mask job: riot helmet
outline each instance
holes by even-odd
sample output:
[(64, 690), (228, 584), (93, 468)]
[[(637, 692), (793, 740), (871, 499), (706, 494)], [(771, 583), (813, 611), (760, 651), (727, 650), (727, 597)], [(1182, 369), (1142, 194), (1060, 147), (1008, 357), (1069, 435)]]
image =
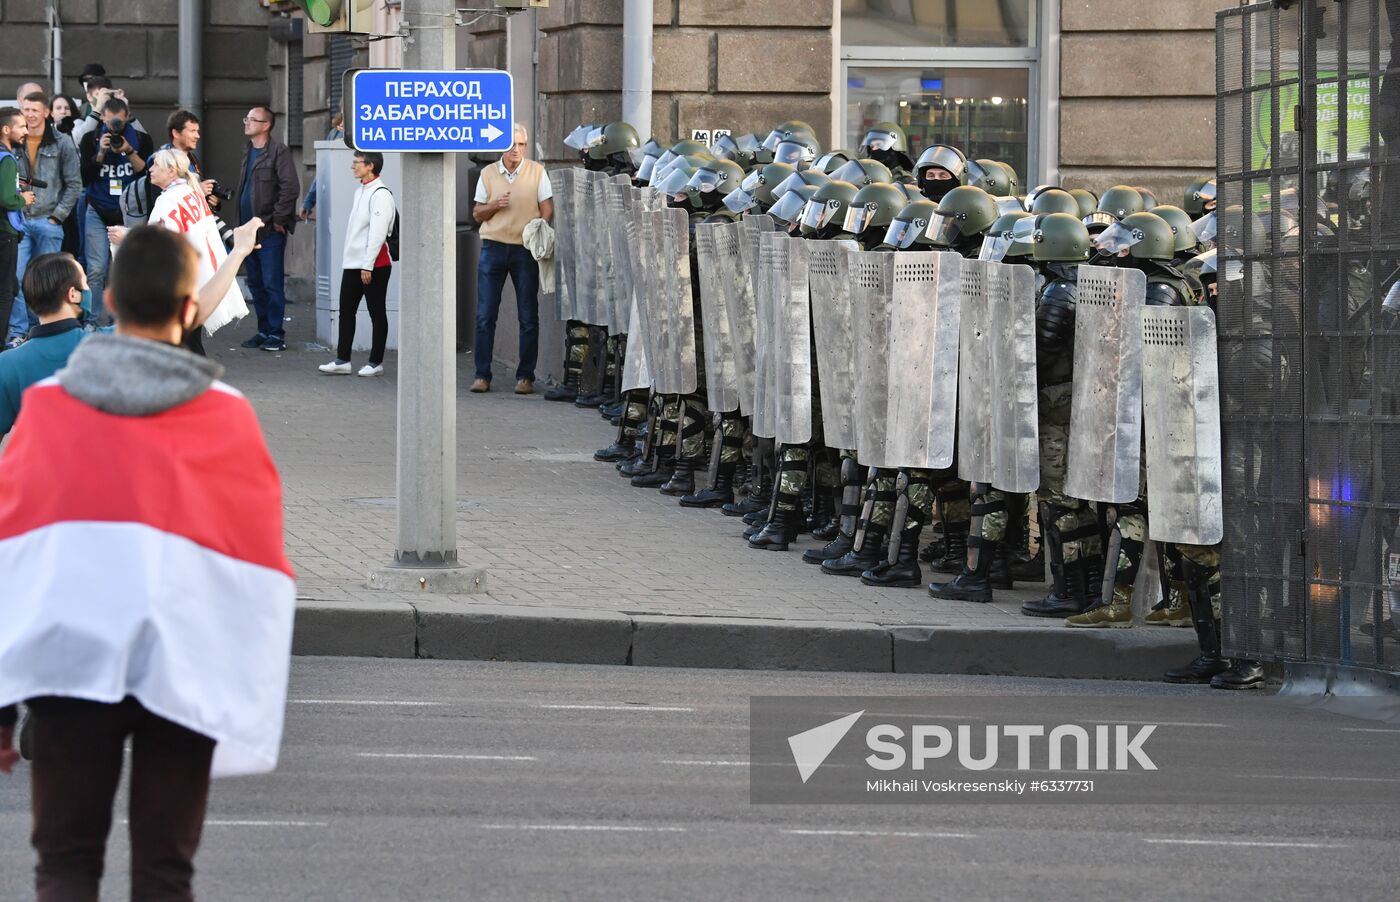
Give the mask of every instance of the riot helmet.
[(1150, 211), (1154, 209), (1158, 203), (1154, 192), (1145, 187), (1139, 186), (1134, 186), (1134, 190), (1138, 192), (1143, 201), (1145, 210)]
[(644, 145), (633, 153), (635, 168), (634, 181), (645, 185), (650, 178), (658, 161), (667, 150), (653, 137)]
[(815, 185), (800, 184), (795, 187), (785, 191), (773, 204), (767, 212), (777, 221), (787, 224), (795, 223), (800, 217), (808, 201), (814, 196), (818, 189)]
[(1037, 190), (1037, 194), (1030, 206), (1030, 212), (1035, 214), (1066, 213), (1079, 218), (1079, 201), (1068, 192), (1057, 188), (1051, 187)]
[(1161, 217), (1153, 213), (1143, 211), (1128, 215), (1099, 234), (1093, 240), (1094, 248), (1101, 254), (1112, 257), (1127, 256), (1136, 260), (1148, 260), (1169, 261), (1175, 256), (1176, 237), (1170, 225)]
[(1191, 223), (1191, 230), (1201, 244), (1214, 247), (1216, 243), (1218, 227), (1216, 210), (1212, 210)]
[(702, 163), (713, 158), (706, 149), (698, 152), (675, 156), (668, 162), (659, 161), (654, 171), (649, 185), (660, 190), (663, 183), (673, 170), (689, 161), (690, 165), (690, 175)]
[(826, 152), (815, 161), (811, 168), (818, 170), (830, 176), (856, 156), (852, 152), (842, 149), (835, 149)]
[(897, 123), (887, 121), (877, 123), (868, 130), (859, 148), (860, 158), (877, 160), (890, 170), (908, 172), (914, 165), (908, 154), (908, 144), (904, 130)]
[(938, 202), (953, 189), (968, 184), (968, 162), (963, 152), (949, 145), (935, 144), (925, 149), (914, 166), (918, 186), (925, 197)]
[(1014, 176), (1009, 172), (1009, 167), (999, 161), (988, 159), (967, 160), (967, 183), (982, 188), (994, 197), (1001, 198), (1013, 195)]
[(907, 204), (905, 193), (891, 183), (874, 183), (861, 188), (853, 198), (846, 212), (843, 227), (844, 231), (856, 236), (872, 240), (883, 237), (893, 220)]
[(834, 172), (830, 174), (833, 180), (850, 182), (859, 188), (878, 183), (893, 183), (893, 176), (889, 168), (874, 159), (867, 158), (849, 161)]
[(704, 209), (713, 210), (718, 209), (727, 195), (742, 183), (744, 176), (743, 169), (732, 160), (716, 159), (705, 162), (698, 168), (687, 183), (687, 187), (698, 194), (699, 205)]
[(1144, 204), (1140, 194), (1133, 188), (1123, 185), (1116, 185), (1106, 190), (1100, 198), (1095, 211), (1082, 219), (1093, 234), (1098, 234), (1127, 216), (1144, 210)]
[(1044, 218), (1026, 213), (1022, 216), (1016, 217), (1010, 228), (1010, 240), (1004, 254), (1006, 258), (1030, 257), (1034, 248), (1035, 235), (1039, 222)]
[(773, 152), (785, 138), (796, 132), (804, 132), (815, 137), (815, 129), (809, 124), (800, 120), (789, 120), (774, 127), (762, 142), (761, 147)]
[[(1000, 262), (1007, 257), (1013, 241), (1013, 231), (1017, 222), (1021, 220), (1035, 221), (1031, 213), (1021, 210), (1001, 213), (984, 234), (983, 242), (978, 259)], [(1028, 253), (1030, 249), (1028, 242), (1023, 253)]]
[(588, 150), (590, 137), (593, 133), (601, 130), (601, 126), (594, 123), (587, 123), (578, 125), (563, 141), (565, 146), (582, 154)]
[(1082, 219), (1092, 214), (1096, 211), (1098, 203), (1098, 198), (1093, 192), (1083, 188), (1073, 188), (1068, 191), (1076, 200), (1079, 206), (1078, 216)]
[(1074, 215), (1066, 213), (1052, 213), (1036, 218), (1032, 235), (1032, 258), (1038, 262), (1076, 263), (1088, 261), (1092, 242), (1087, 227)]
[(1191, 220), (1184, 210), (1174, 206), (1162, 204), (1155, 207), (1150, 211), (1167, 222), (1173, 231), (1175, 239), (1175, 252), (1179, 255), (1186, 253), (1193, 255), (1199, 250), (1200, 243), (1191, 228)]
[(936, 214), (937, 206), (933, 201), (921, 197), (907, 203), (895, 216), (888, 226), (883, 243), (900, 250), (907, 250), (913, 248), (929, 248), (933, 247), (926, 234), (929, 221)]
[[(1189, 277), (1194, 277), (1205, 288), (1209, 303), (1213, 305), (1216, 299), (1219, 275), (1218, 270), (1218, 258), (1216, 249), (1211, 249), (1193, 257), (1181, 266), (1181, 271)], [(1228, 281), (1238, 281), (1243, 279), (1244, 271), (1244, 262), (1236, 259), (1224, 260), (1224, 278)]]
[(1186, 189), (1182, 208), (1196, 220), (1215, 209), (1217, 194), (1217, 183), (1214, 177), (1196, 180)]
[(761, 211), (771, 206), (774, 200), (773, 190), (795, 171), (791, 165), (779, 163), (769, 163), (746, 174), (738, 187), (725, 196), (724, 205), (734, 213), (743, 213), (756, 207)]
[(815, 136), (809, 133), (798, 131), (783, 138), (773, 150), (773, 162), (784, 162), (799, 168), (805, 168), (811, 164), (821, 152), (821, 146)]
[(712, 158), (696, 155), (680, 156), (667, 166), (666, 171), (657, 173), (660, 181), (652, 186), (668, 199), (676, 200), (684, 194), (691, 178), (699, 168)]
[(592, 162), (610, 164), (614, 167), (624, 167), (629, 173), (632, 169), (633, 163), (631, 152), (641, 147), (640, 139), (635, 129), (629, 123), (615, 120), (588, 134), (587, 159)]
[(742, 135), (736, 138), (729, 134), (722, 134), (715, 139), (711, 150), (717, 158), (730, 160), (747, 169), (754, 165), (757, 152), (761, 149), (756, 137), (751, 134)]
[[(1032, 189), (1025, 197), (1024, 201), (1025, 205), (1028, 210), (1033, 210), (1035, 201), (1040, 195), (1049, 190), (1059, 190), (1057, 185), (1041, 184)], [(1053, 211), (1057, 213), (1062, 211)]]
[(926, 235), (932, 244), (942, 247), (953, 247), (965, 243), (986, 231), (999, 218), (1000, 212), (994, 199), (982, 189), (972, 186), (960, 186), (949, 192), (938, 204), (936, 213), (930, 220)]
[(787, 191), (804, 184), (819, 187), (831, 181), (830, 177), (812, 168), (799, 169), (789, 176), (773, 190), (773, 197), (778, 198), (783, 196)]
[(858, 192), (856, 186), (848, 182), (832, 180), (817, 190), (802, 211), (800, 222), (801, 231), (806, 236), (819, 236), (833, 232), (843, 224), (847, 210)]

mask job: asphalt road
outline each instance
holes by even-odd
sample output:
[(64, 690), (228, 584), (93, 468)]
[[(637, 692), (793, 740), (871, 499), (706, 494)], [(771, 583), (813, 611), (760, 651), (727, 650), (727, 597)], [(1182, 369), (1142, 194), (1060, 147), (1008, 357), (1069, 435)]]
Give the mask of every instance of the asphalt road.
[[(803, 899), (1095, 900), (1215, 898), (1341, 900), (1393, 898), (1400, 874), (1397, 858), (1400, 728), (1280, 703), (1262, 693), (1230, 694), (1155, 684), (974, 677), (776, 673), (353, 659), (297, 659), (282, 764), (275, 775), (216, 783), (196, 883), (203, 900), (774, 900)], [(749, 698), (782, 695), (918, 696), (947, 719), (1032, 723), (1053, 711), (1070, 711), (1090, 722), (1159, 723), (1159, 773), (1143, 776), (1146, 801), (973, 804), (754, 805), (749, 802)], [(28, 898), (31, 871), (26, 780), (22, 774), (0, 782), (0, 900)], [(119, 829), (111, 842), (107, 900), (126, 899), (126, 842)], [(1214, 794), (1232, 804), (1201, 804)]]

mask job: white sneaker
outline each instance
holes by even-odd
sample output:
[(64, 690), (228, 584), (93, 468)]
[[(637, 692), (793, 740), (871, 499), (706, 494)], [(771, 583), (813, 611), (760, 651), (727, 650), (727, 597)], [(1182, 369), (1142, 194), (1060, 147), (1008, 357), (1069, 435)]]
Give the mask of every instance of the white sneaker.
[(349, 375), (352, 371), (352, 365), (348, 362), (333, 361), (319, 366), (319, 371), (324, 374), (342, 374)]
[(375, 366), (366, 364), (358, 371), (357, 375), (363, 377), (382, 376), (384, 373), (384, 367), (381, 365)]

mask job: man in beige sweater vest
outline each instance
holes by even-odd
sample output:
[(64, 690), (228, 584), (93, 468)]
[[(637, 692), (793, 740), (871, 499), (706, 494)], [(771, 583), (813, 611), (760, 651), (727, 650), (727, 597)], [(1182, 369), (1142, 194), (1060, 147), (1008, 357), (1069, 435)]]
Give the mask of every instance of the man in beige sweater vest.
[(470, 389), (475, 393), (490, 391), (495, 330), (505, 279), (509, 274), (515, 288), (519, 326), (519, 362), (516, 372), (516, 394), (532, 394), (539, 333), (538, 296), (539, 266), (524, 244), (523, 233), (526, 225), (535, 218), (553, 222), (552, 188), (542, 164), (526, 159), (529, 135), (521, 125), (515, 125), (513, 147), (504, 153), (500, 162), (483, 169), (476, 188), (473, 217), (481, 226), (482, 247), (480, 254), (474, 354), (477, 375)]

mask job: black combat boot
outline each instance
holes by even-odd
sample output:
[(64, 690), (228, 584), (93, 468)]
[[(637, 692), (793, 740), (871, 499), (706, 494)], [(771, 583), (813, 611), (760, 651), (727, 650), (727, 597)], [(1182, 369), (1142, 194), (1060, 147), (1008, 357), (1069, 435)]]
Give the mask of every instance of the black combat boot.
[(1008, 590), (1014, 588), (1013, 577), (1011, 571), (1007, 544), (1003, 542), (991, 543), (991, 567), (989, 575), (989, 583), (992, 588)]
[(578, 389), (579, 373), (573, 369), (566, 371), (564, 381), (548, 388), (543, 394), (544, 399), (548, 401), (569, 402), (575, 401), (578, 396)]
[(625, 407), (625, 400), (619, 400), (619, 401), (606, 404), (598, 408), (600, 415), (605, 419), (611, 420), (619, 417), (623, 414)]
[(597, 451), (593, 455), (595, 460), (606, 462), (618, 462), (630, 460), (640, 453), (635, 441), (626, 441), (620, 439), (608, 447)]
[(936, 572), (944, 573), (959, 574), (964, 570), (967, 558), (968, 536), (971, 522), (947, 523), (942, 556), (930, 562), (930, 569)]
[(919, 555), (919, 560), (924, 563), (931, 563), (942, 558), (946, 550), (946, 538), (940, 533), (934, 537), (932, 541), (926, 546), (922, 550)]
[[(810, 549), (804, 552), (802, 558), (804, 562), (818, 565), (830, 560), (839, 559), (853, 552), (855, 535), (862, 522), (860, 518), (860, 505), (856, 504), (842, 504), (841, 514), (837, 519), (838, 526), (837, 535), (820, 548)], [(814, 530), (814, 537), (821, 538)]]
[(877, 524), (866, 523), (860, 549), (849, 551), (837, 558), (825, 560), (820, 564), (823, 572), (832, 575), (859, 577), (866, 571), (878, 566), (885, 559), (885, 527)]
[(787, 510), (777, 509), (770, 520), (748, 540), (749, 548), (784, 551), (788, 549), (790, 543), (795, 540), (798, 534), (798, 521), (801, 516), (801, 511), (796, 509)]
[[(1064, 618), (1084, 612), (1092, 602), (1087, 598), (1088, 590), (1084, 576), (1084, 568), (1080, 561), (1063, 562), (1063, 544), (1058, 529), (1052, 525), (1048, 514), (1041, 517), (1042, 527), (1042, 546), (1049, 554), (1052, 580), (1050, 592), (1043, 598), (1024, 603), (1021, 609), (1023, 614), (1030, 616)], [(1101, 575), (1097, 585), (1101, 586)]]
[(832, 539), (839, 531), (839, 525), (836, 512), (836, 501), (830, 490), (820, 487), (814, 487), (813, 502), (811, 515), (807, 522), (808, 529), (814, 537), (826, 541)]
[(970, 565), (965, 561), (962, 571), (952, 580), (944, 583), (930, 583), (928, 587), (929, 594), (935, 598), (986, 603), (992, 601), (992, 587), (990, 581), (993, 561), (992, 542), (986, 542), (979, 536), (968, 536), (969, 557), (975, 559), (975, 564)]
[(631, 483), (634, 487), (647, 488), (658, 488), (670, 480), (675, 471), (675, 462), (671, 454), (664, 451), (659, 454), (653, 469), (642, 471), (631, 479)]
[(737, 462), (718, 464), (715, 478), (711, 486), (701, 491), (682, 497), (679, 502), (683, 507), (706, 508), (734, 503), (734, 478), (737, 471)]
[(665, 484), (660, 486), (660, 492), (667, 495), (677, 496), (688, 495), (694, 492), (694, 480), (695, 464), (693, 460), (685, 459), (677, 462), (672, 476)]
[(1188, 585), (1188, 600), (1201, 654), (1189, 664), (1166, 672), (1163, 678), (1165, 682), (1179, 684), (1207, 684), (1230, 669), (1230, 662), (1220, 656), (1220, 641), (1219, 622), (1215, 617), (1212, 609), (1208, 570), (1187, 561), (1185, 565)]
[(1045, 579), (1045, 565), (1043, 550), (1038, 550), (1033, 556), (1027, 557), (1017, 556), (1010, 562), (1010, 575), (1014, 580), (1033, 583), (1043, 583)]
[(635, 456), (616, 465), (620, 476), (629, 479), (653, 471), (656, 465), (653, 460), (642, 454)]
[(1259, 688), (1263, 686), (1264, 680), (1263, 668), (1258, 661), (1237, 658), (1232, 660), (1229, 669), (1213, 677), (1210, 681), (1211, 687), (1218, 689), (1239, 690)]
[(899, 538), (895, 560), (882, 563), (871, 569), (864, 571), (861, 575), (862, 584), (883, 587), (915, 588), (923, 583), (923, 575), (918, 561), (919, 541), (922, 529), (921, 525), (914, 525), (903, 530)]

